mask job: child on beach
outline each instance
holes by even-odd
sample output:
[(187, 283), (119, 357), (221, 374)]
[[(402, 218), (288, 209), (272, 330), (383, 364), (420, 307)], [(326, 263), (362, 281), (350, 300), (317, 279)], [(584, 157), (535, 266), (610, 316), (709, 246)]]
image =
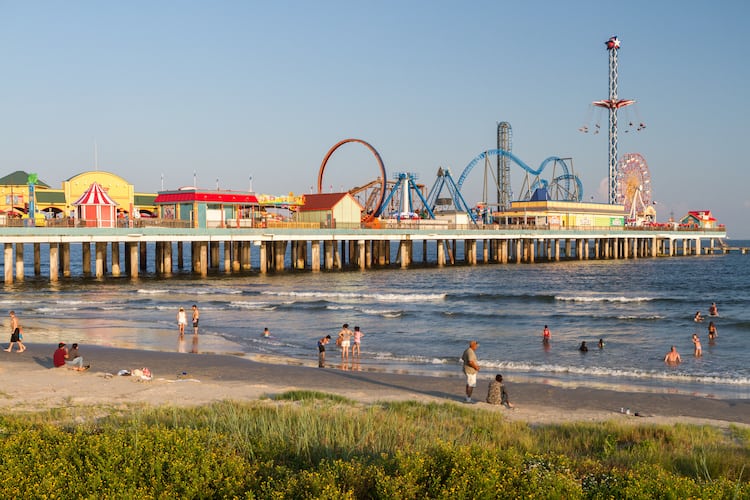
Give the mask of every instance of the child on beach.
[(702, 349), (700, 339), (699, 337), (695, 332), (692, 336), (692, 341), (694, 345), (694, 356), (697, 357), (701, 357), (702, 355)]
[(361, 338), (365, 335), (361, 331), (359, 326), (355, 326), (354, 329), (353, 335), (352, 356), (359, 359), (360, 355), (360, 348)]

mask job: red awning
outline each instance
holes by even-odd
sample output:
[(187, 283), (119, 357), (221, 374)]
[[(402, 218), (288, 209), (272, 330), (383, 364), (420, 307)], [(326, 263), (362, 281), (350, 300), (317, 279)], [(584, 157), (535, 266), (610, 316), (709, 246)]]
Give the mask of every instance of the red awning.
[(197, 202), (227, 204), (258, 204), (258, 200), (255, 195), (232, 192), (205, 192), (190, 190), (184, 190), (186, 191), (164, 192), (158, 194), (154, 201), (155, 204), (163, 204), (180, 203)]

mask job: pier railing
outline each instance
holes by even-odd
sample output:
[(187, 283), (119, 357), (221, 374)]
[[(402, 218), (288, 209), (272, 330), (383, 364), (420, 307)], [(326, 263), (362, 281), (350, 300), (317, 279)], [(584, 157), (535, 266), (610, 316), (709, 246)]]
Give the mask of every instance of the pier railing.
[[(380, 220), (374, 225), (367, 226), (357, 223), (336, 223), (329, 226), (323, 223), (284, 221), (256, 221), (249, 219), (230, 219), (223, 221), (212, 221), (210, 227), (233, 229), (265, 228), (272, 229), (352, 229), (409, 230), (488, 231), (558, 231), (562, 232), (587, 231), (607, 232), (622, 231), (646, 233), (662, 231), (693, 233), (725, 231), (723, 224), (715, 228), (703, 228), (693, 225), (688, 226), (675, 224), (668, 225), (638, 226), (573, 226), (522, 224), (462, 224), (432, 220)], [(35, 224), (29, 219), (7, 217), (0, 219), (0, 227), (19, 227), (88, 228), (106, 227), (96, 220), (65, 217), (35, 220)], [(133, 219), (117, 218), (114, 228), (192, 228), (192, 222), (184, 220), (142, 217)]]

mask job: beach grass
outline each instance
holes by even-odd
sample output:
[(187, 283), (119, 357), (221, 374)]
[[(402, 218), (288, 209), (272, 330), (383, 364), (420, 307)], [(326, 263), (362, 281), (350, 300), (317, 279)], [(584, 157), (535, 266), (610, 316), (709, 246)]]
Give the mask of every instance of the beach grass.
[(366, 404), (315, 391), (296, 391), (250, 402), (224, 402), (189, 408), (135, 406), (131, 408), (71, 407), (28, 415), (5, 416), (0, 419), (0, 456), (5, 474), (0, 479), (0, 490), (8, 497), (55, 497), (64, 486), (65, 497), (128, 498), (218, 498), (241, 497), (287, 498), (749, 498), (750, 431), (744, 427), (719, 428), (693, 425), (659, 425), (611, 422), (533, 425), (505, 420), (502, 413), (453, 403), (385, 402)]

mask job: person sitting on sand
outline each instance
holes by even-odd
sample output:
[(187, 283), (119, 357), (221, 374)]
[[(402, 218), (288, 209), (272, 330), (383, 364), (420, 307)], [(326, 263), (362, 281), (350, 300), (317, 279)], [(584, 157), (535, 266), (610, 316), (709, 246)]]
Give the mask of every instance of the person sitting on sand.
[(717, 306), (715, 302), (712, 302), (712, 303), (709, 308), (709, 315), (712, 316), (718, 316), (718, 310)]
[(670, 352), (668, 352), (664, 359), (664, 362), (670, 365), (676, 365), (681, 363), (681, 358), (674, 345), (671, 348)]
[[(82, 363), (83, 359), (78, 354), (77, 344), (73, 344), (75, 357), (74, 360), (69, 361), (70, 357), (68, 350), (64, 342), (60, 342), (57, 348), (53, 354), (53, 366), (57, 368), (68, 365), (74, 370), (79, 371), (84, 371), (88, 369), (88, 365), (84, 367)], [(72, 362), (76, 359), (81, 360), (76, 362), (75, 366)]]
[(582, 341), (579, 347), (579, 351), (584, 352), (588, 352), (588, 348), (586, 344), (586, 341)]
[(697, 311), (695, 315), (694, 320), (696, 322), (702, 322), (704, 318), (703, 317), (700, 311)]
[(497, 374), (494, 381), (491, 381), (488, 388), (488, 394), (486, 400), (487, 404), (502, 404), (509, 408), (514, 408), (514, 405), (509, 401), (508, 394), (505, 389), (503, 382), (503, 378), (501, 374)]
[(72, 369), (79, 371), (84, 371), (90, 368), (90, 365), (83, 365), (83, 359), (79, 352), (77, 343), (73, 343), (72, 348), (68, 351), (67, 356), (65, 363), (68, 366)]

